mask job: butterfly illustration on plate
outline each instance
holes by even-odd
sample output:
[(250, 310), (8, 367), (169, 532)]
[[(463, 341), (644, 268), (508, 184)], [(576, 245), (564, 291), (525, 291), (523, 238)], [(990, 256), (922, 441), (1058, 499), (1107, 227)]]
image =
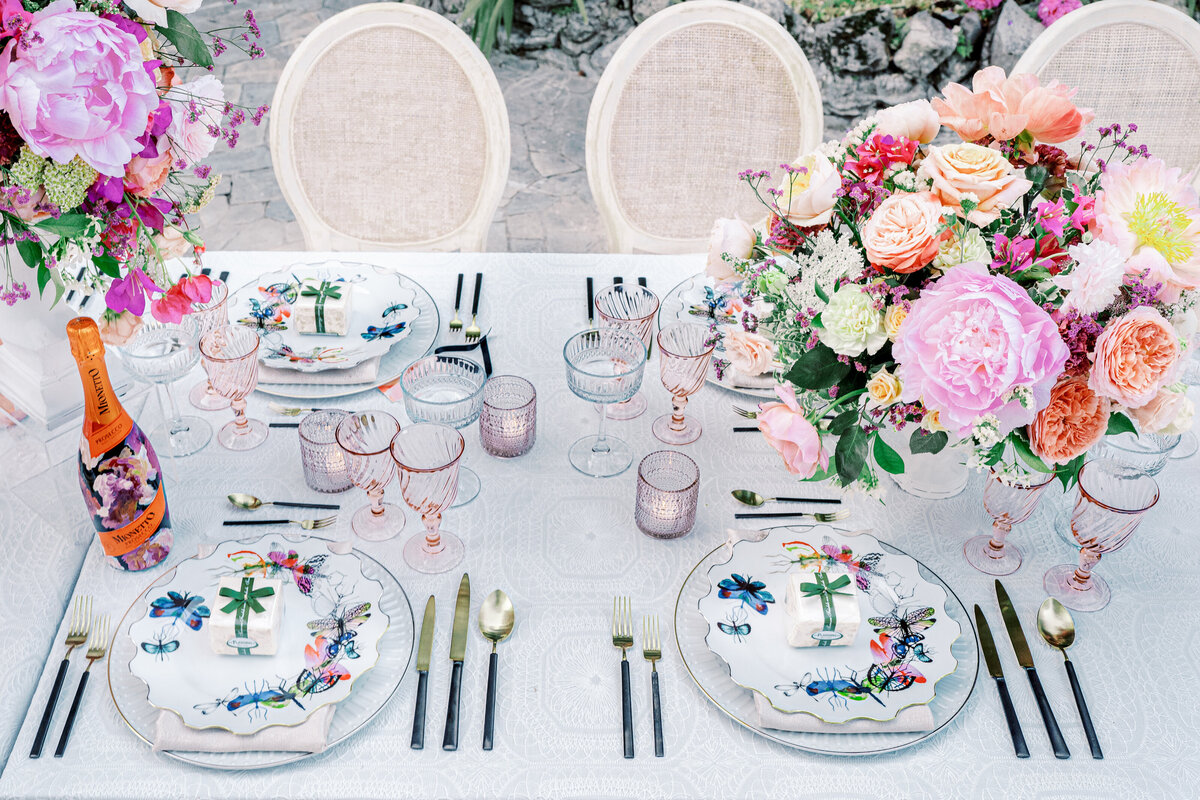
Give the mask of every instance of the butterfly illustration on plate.
[(271, 284), (265, 287), (259, 287), (259, 292), (266, 298), (275, 303), (287, 304), (289, 305), (295, 302), (298, 296), (298, 288), (300, 284), (300, 280), (293, 275), (293, 280)]
[(742, 642), (747, 635), (751, 632), (751, 625), (746, 621), (746, 614), (742, 607), (738, 606), (731, 612), (727, 618), (728, 622), (717, 621), (718, 629), (724, 633), (735, 637), (738, 642)]
[(888, 634), (881, 633), (878, 640), (870, 641), (870, 649), (875, 663), (869, 668), (865, 683), (878, 691), (892, 692), (905, 690), (915, 683), (924, 683), (926, 680), (923, 674), (909, 661), (893, 657), (895, 650), (894, 643)]
[(356, 628), (370, 618), (370, 602), (349, 607), (340, 614), (336, 611), (328, 617), (312, 621), (307, 624), (314, 637), (325, 636), (327, 643), (326, 647), (329, 657), (335, 657), (343, 650), (347, 658), (354, 659), (359, 657), (353, 640), (357, 635)]
[(889, 634), (894, 654), (901, 659), (906, 658), (910, 651), (919, 661), (928, 662), (932, 660), (925, 652), (923, 641), (925, 637), (922, 632), (933, 626), (936, 621), (934, 617), (935, 609), (931, 607), (925, 607), (906, 612), (898, 608), (886, 616), (868, 618), (868, 622), (875, 627), (875, 633)]
[(792, 683), (790, 691), (787, 684), (775, 686), (787, 696), (802, 688), (808, 696), (816, 699), (823, 695), (828, 695), (827, 699), (832, 707), (845, 704), (847, 700), (860, 701), (870, 698), (884, 706), (883, 701), (874, 694), (870, 686), (859, 681), (856, 672), (851, 670), (848, 677), (843, 675), (839, 669), (834, 668), (825, 671), (823, 675), (818, 669), (816, 679), (808, 672), (799, 683)]
[(750, 605), (757, 613), (765, 615), (768, 610), (768, 604), (776, 603), (773, 595), (767, 591), (765, 583), (734, 573), (729, 578), (725, 578), (718, 583), (718, 597), (722, 599), (738, 599), (744, 604)]
[(282, 682), (277, 687), (272, 687), (264, 680), (262, 689), (258, 689), (256, 684), (247, 686), (245, 692), (237, 695), (227, 702), (226, 708), (233, 713), (246, 708), (252, 716), (257, 710), (265, 714), (267, 709), (281, 709), (294, 702), (301, 710), (305, 710), (297, 696), (297, 689), (287, 689)]
[(853, 576), (859, 589), (867, 592), (870, 588), (871, 578), (883, 557), (883, 553), (875, 552), (866, 554), (860, 558), (856, 558), (852, 550), (844, 545), (839, 546), (827, 537), (822, 545), (821, 550), (827, 558), (843, 566)]
[(323, 636), (318, 636), (312, 644), (306, 645), (304, 653), (306, 666), (300, 673), (295, 682), (296, 690), (304, 696), (320, 693), (332, 688), (340, 681), (351, 677), (346, 668), (335, 660), (329, 653), (330, 642)]
[(266, 566), (269, 576), (275, 576), (286, 572), (290, 574), (298, 590), (304, 595), (309, 595), (313, 589), (313, 581), (317, 579), (327, 577), (319, 571), (328, 557), (322, 553), (316, 554), (302, 561), (296, 550), (290, 548), (286, 554), (282, 551), (270, 551), (267, 555)]
[(154, 635), (154, 642), (140, 642), (140, 648), (145, 652), (155, 656), (156, 661), (166, 660), (167, 656), (179, 648), (179, 642), (169, 628), (163, 628)]
[(254, 298), (247, 298), (250, 306), (249, 315), (238, 320), (241, 325), (264, 331), (283, 331), (287, 329), (285, 320), (290, 314), (290, 310), (284, 305), (277, 303), (263, 303)]
[(407, 327), (407, 322), (401, 322), (385, 326), (384, 327), (368, 326), (366, 331), (360, 334), (363, 339), (367, 341), (375, 341), (379, 339), (389, 339), (404, 331)]
[(382, 318), (386, 319), (399, 312), (407, 309), (409, 306), (404, 303), (395, 303), (388, 306), (382, 313)]
[(193, 630), (200, 630), (204, 619), (210, 617), (210, 610), (204, 603), (203, 597), (185, 592), (181, 593), (168, 589), (166, 596), (157, 598), (151, 602), (149, 616), (153, 618), (172, 618), (172, 624), (176, 624), (179, 620), (183, 620), (187, 626)]
[(345, 360), (341, 347), (314, 347), (312, 351), (307, 353), (297, 352), (287, 344), (281, 344), (277, 347), (272, 347), (268, 352), (266, 357), (273, 359), (285, 359), (291, 363), (301, 363), (305, 364), (320, 363), (337, 363)]

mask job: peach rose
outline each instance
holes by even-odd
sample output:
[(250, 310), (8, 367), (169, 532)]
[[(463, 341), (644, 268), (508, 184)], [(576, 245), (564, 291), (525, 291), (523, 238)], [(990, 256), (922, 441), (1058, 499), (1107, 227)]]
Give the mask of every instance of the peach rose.
[(938, 196), (944, 207), (959, 212), (962, 196), (969, 193), (978, 198), (978, 207), (966, 215), (967, 219), (977, 225), (984, 226), (997, 219), (1001, 210), (1013, 204), (1032, 187), (1032, 183), (1014, 172), (1013, 168), (1000, 152), (985, 147), (965, 142), (943, 147), (931, 147), (927, 156), (918, 169), (918, 175), (933, 181), (932, 192)]
[(937, 254), (940, 242), (947, 232), (938, 233), (942, 218), (942, 206), (938, 196), (930, 192), (916, 193), (897, 193), (890, 196), (873, 212), (863, 228), (863, 245), (869, 261), (874, 265), (902, 274), (911, 273), (929, 264)]
[(749, 376), (755, 376), (771, 371), (774, 357), (774, 349), (770, 340), (760, 334), (747, 331), (740, 327), (734, 327), (726, 335), (724, 341), (726, 355), (733, 367), (738, 371)]
[(113, 318), (105, 317), (100, 320), (99, 324), (100, 338), (107, 344), (114, 346), (119, 346), (128, 342), (137, 332), (144, 323), (140, 317), (127, 310)]
[(948, 430), (940, 421), (940, 412), (936, 410), (927, 409), (920, 423), (921, 429), (931, 433), (946, 431)]
[(867, 405), (873, 407), (886, 408), (898, 401), (902, 391), (902, 385), (898, 377), (890, 373), (885, 367), (877, 372), (867, 383), (866, 390), (868, 398)]
[(1150, 402), (1162, 387), (1172, 382), (1178, 365), (1181, 347), (1172, 327), (1156, 308), (1140, 305), (1107, 326), (1097, 339), (1092, 357), (1093, 363), (1088, 386), (1098, 394), (1114, 400), (1130, 409), (1136, 409)]
[(876, 131), (894, 137), (901, 137), (925, 144), (932, 142), (939, 132), (941, 123), (938, 114), (928, 100), (918, 99), (881, 110), (876, 114), (877, 126)]
[(1110, 402), (1096, 394), (1089, 386), (1085, 377), (1077, 376), (1059, 382), (1051, 391), (1049, 404), (1038, 413), (1029, 428), (1030, 448), (1041, 458), (1051, 464), (1062, 464), (1070, 461), (1093, 446), (1106, 432), (1110, 410)]
[(823, 449), (819, 432), (809, 421), (796, 401), (794, 389), (789, 385), (776, 386), (776, 391), (782, 402), (760, 403), (757, 419), (758, 427), (769, 444), (780, 453), (789, 472), (805, 479), (812, 477), (819, 470), (828, 468), (829, 456)]
[(725, 253), (738, 260), (745, 260), (751, 257), (756, 240), (756, 234), (749, 224), (736, 219), (717, 219), (712, 229), (705, 271), (707, 275), (719, 281), (728, 280), (736, 276), (732, 265), (722, 257)]
[(1131, 414), (1142, 432), (1166, 435), (1178, 435), (1190, 429), (1194, 412), (1194, 405), (1185, 392), (1164, 388), (1147, 403), (1139, 408), (1131, 409)]
[(814, 153), (802, 157), (794, 165), (795, 171), (788, 173), (778, 190), (783, 193), (776, 198), (776, 204), (780, 213), (794, 225), (800, 227), (810, 227), (828, 224), (836, 201), (835, 193), (840, 186), (841, 180), (837, 170), (825, 155)]
[(131, 193), (140, 197), (148, 197), (161, 188), (169, 175), (172, 163), (172, 155), (170, 150), (166, 149), (162, 154), (150, 159), (135, 155), (127, 165), (124, 180), (125, 188)]
[(902, 324), (907, 317), (909, 312), (902, 306), (898, 305), (892, 305), (886, 309), (884, 319), (884, 326), (885, 332), (890, 340), (895, 342), (897, 338)]
[(165, 226), (162, 232), (154, 236), (154, 242), (163, 259), (177, 258), (182, 257), (192, 250), (192, 246), (186, 239), (182, 231), (174, 226)]

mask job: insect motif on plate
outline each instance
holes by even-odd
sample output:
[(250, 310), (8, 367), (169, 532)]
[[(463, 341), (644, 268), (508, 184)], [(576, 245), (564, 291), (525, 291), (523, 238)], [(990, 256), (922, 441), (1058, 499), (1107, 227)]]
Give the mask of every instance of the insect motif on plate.
[(395, 303), (388, 306), (382, 313), (382, 318), (386, 319), (397, 313), (407, 309), (409, 306), (404, 303)]
[(286, 319), (290, 314), (290, 309), (285, 305), (271, 302), (263, 303), (254, 298), (247, 298), (250, 308), (248, 316), (239, 319), (238, 324), (264, 331), (283, 331), (287, 329)]
[(401, 322), (381, 327), (372, 325), (367, 327), (366, 331), (360, 334), (363, 339), (367, 341), (375, 341), (379, 339), (389, 339), (404, 331), (407, 327), (407, 322)]
[(313, 580), (327, 577), (319, 571), (327, 558), (326, 554), (316, 554), (302, 561), (295, 549), (289, 549), (286, 554), (282, 551), (269, 551), (265, 565), (268, 576), (273, 577), (286, 572), (292, 577), (298, 590), (304, 595), (308, 595), (313, 591)]
[(201, 713), (202, 715), (207, 716), (218, 711), (224, 710), (232, 697), (236, 694), (236, 689), (230, 695), (222, 698), (218, 698), (214, 700), (193, 705), (193, 708)]
[(924, 607), (906, 612), (899, 607), (886, 616), (869, 618), (868, 622), (875, 627), (875, 632), (889, 635), (892, 645), (894, 655), (901, 659), (908, 658), (910, 651), (914, 657), (923, 662), (928, 662), (932, 660), (925, 652), (923, 641), (925, 637), (923, 632), (933, 626), (936, 621), (934, 617), (935, 609), (931, 607)]
[(284, 359), (291, 363), (301, 363), (305, 364), (320, 363), (338, 363), (346, 360), (343, 354), (343, 347), (314, 347), (311, 352), (303, 353), (297, 352), (287, 344), (280, 344), (279, 346), (270, 348), (265, 357), (269, 359)]
[(263, 287), (259, 287), (259, 292), (267, 299), (275, 303), (291, 305), (296, 302), (301, 281), (293, 275), (293, 280), (289, 282), (279, 282)]
[(346, 609), (340, 613), (336, 611), (329, 617), (312, 621), (307, 624), (314, 637), (324, 636), (327, 642), (326, 648), (328, 655), (332, 658), (344, 651), (346, 658), (355, 659), (360, 656), (355, 649), (354, 638), (358, 635), (354, 629), (370, 618), (370, 603), (362, 603)]
[(168, 589), (166, 596), (157, 598), (151, 602), (149, 616), (153, 618), (173, 618), (173, 625), (182, 619), (189, 628), (197, 631), (201, 629), (204, 619), (210, 617), (210, 610), (204, 603), (203, 597), (185, 592), (181, 593)]
[(167, 656), (179, 648), (179, 640), (174, 635), (170, 628), (163, 628), (154, 635), (154, 642), (140, 642), (140, 648), (145, 652), (155, 656), (156, 661), (166, 660)]
[(883, 557), (883, 553), (875, 552), (866, 554), (860, 558), (856, 557), (851, 549), (844, 545), (839, 546), (826, 536), (820, 550), (832, 561), (842, 565), (854, 578), (858, 588), (864, 591), (869, 591), (871, 579)]
[(801, 688), (810, 698), (819, 699), (824, 695), (833, 708), (846, 707), (849, 700), (858, 702), (869, 698), (884, 706), (883, 701), (874, 694), (870, 686), (858, 680), (857, 673), (850, 669), (845, 674), (839, 668), (829, 668), (823, 674), (818, 670), (815, 679), (811, 673), (806, 673), (799, 683), (777, 685), (776, 689), (789, 696)]
[(768, 610), (768, 604), (774, 604), (775, 600), (772, 594), (766, 590), (765, 583), (734, 573), (729, 577), (720, 581), (718, 585), (718, 596), (723, 599), (733, 599), (740, 600), (742, 604), (750, 605), (757, 613), (765, 615)]
[(262, 689), (257, 689), (257, 683), (245, 687), (246, 691), (233, 697), (226, 705), (227, 710), (235, 713), (245, 708), (252, 717), (257, 711), (265, 715), (267, 709), (281, 709), (293, 702), (304, 711), (304, 707), (300, 702), (295, 688), (287, 689), (282, 682), (277, 687), (272, 687), (264, 680)]
[(740, 644), (751, 631), (751, 625), (746, 621), (746, 614), (742, 607), (738, 606), (727, 617), (728, 622), (717, 621), (718, 629), (724, 633), (733, 636)]
[(295, 682), (295, 689), (303, 696), (317, 694), (332, 688), (340, 681), (351, 677), (344, 666), (337, 662), (329, 652), (329, 642), (324, 636), (318, 636), (313, 643), (305, 646), (305, 667), (298, 676)]

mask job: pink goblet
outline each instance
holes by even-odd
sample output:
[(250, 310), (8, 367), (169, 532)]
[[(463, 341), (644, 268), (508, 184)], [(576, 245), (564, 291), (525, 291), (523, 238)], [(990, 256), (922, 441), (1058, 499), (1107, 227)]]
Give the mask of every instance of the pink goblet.
[(696, 441), (702, 433), (702, 426), (697, 420), (687, 418), (684, 413), (688, 398), (703, 385), (715, 345), (708, 327), (702, 324), (677, 322), (662, 328), (658, 334), (660, 375), (663, 384), (672, 395), (672, 413), (658, 417), (652, 425), (652, 432), (659, 440), (669, 444), (680, 445)]
[(405, 561), (417, 571), (430, 574), (445, 572), (460, 563), (465, 553), (464, 543), (454, 534), (440, 529), (442, 512), (453, 500), (457, 491), (459, 461), (465, 448), (465, 441), (457, 430), (449, 426), (431, 423), (417, 423), (397, 433), (391, 443), (391, 454), (399, 471), (401, 490), (406, 503), (420, 514), (426, 530), (424, 534), (415, 535), (406, 542), (403, 549)]
[(403, 510), (397, 505), (383, 501), (385, 487), (392, 479), (396, 471), (389, 449), (392, 439), (400, 430), (399, 421), (383, 411), (349, 415), (337, 424), (335, 439), (345, 455), (347, 473), (352, 483), (367, 492), (370, 503), (354, 513), (351, 519), (352, 530), (361, 538), (368, 541), (383, 541), (393, 538), (403, 529), (406, 519)]
[(989, 473), (983, 496), (983, 506), (993, 520), (991, 533), (973, 537), (964, 543), (963, 550), (965, 558), (975, 569), (990, 575), (998, 576), (1012, 574), (1022, 565), (1022, 552), (1014, 545), (1006, 544), (1006, 538), (1014, 526), (1027, 520), (1036, 508), (1044, 491), (1054, 480), (1054, 474), (1030, 475), (1025, 481), (999, 476), (994, 470)]
[[(653, 339), (653, 322), (660, 306), (659, 296), (647, 288), (639, 285), (616, 284), (603, 290), (595, 296), (594, 304), (600, 318), (601, 327), (615, 327), (626, 331), (641, 339), (649, 354)], [(633, 419), (644, 413), (649, 404), (640, 391), (626, 401), (610, 406), (606, 412), (608, 419), (623, 420)]]
[(1071, 532), (1081, 548), (1078, 566), (1067, 564), (1051, 568), (1044, 576), (1043, 585), (1045, 591), (1071, 609), (1084, 612), (1100, 610), (1107, 605), (1111, 597), (1111, 589), (1103, 579), (1091, 573), (1103, 554), (1121, 549), (1138, 527), (1144, 515), (1159, 500), (1159, 488), (1152, 477), (1141, 470), (1107, 459), (1097, 459), (1084, 464), (1078, 475), (1078, 496), (1071, 519)]
[(240, 326), (223, 326), (208, 332), (201, 338), (200, 347), (204, 368), (214, 389), (229, 400), (235, 415), (234, 420), (222, 427), (217, 436), (219, 443), (228, 449), (239, 451), (253, 449), (267, 440), (268, 428), (262, 421), (248, 418), (245, 414), (245, 398), (256, 388), (259, 368), (258, 358), (259, 340), (256, 331)]
[[(227, 301), (229, 296), (228, 286), (222, 281), (213, 281), (211, 300), (204, 304), (193, 304), (193, 311), (184, 317), (184, 324), (194, 331), (198, 340), (212, 330), (229, 324), (228, 307)], [(230, 400), (218, 393), (212, 385), (211, 380), (207, 379), (193, 386), (188, 395), (188, 399), (193, 406), (201, 410), (219, 410), (229, 407)]]

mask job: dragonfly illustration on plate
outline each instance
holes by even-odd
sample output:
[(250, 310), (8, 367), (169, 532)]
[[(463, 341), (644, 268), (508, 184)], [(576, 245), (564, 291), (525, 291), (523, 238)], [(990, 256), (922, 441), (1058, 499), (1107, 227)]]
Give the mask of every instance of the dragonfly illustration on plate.
[(401, 322), (381, 327), (372, 325), (367, 327), (366, 331), (360, 334), (363, 339), (367, 341), (375, 341), (379, 339), (389, 339), (404, 331), (407, 326), (407, 322)]
[(282, 682), (276, 687), (272, 687), (264, 680), (262, 689), (258, 689), (256, 684), (247, 686), (247, 691), (234, 697), (226, 703), (226, 708), (233, 713), (246, 708), (252, 716), (257, 710), (265, 714), (267, 709), (281, 709), (294, 702), (300, 709), (305, 710), (303, 705), (299, 702), (296, 689), (287, 689)]
[(767, 591), (765, 583), (734, 573), (729, 578), (725, 578), (718, 583), (718, 597), (725, 599), (738, 599), (744, 604), (750, 605), (757, 613), (765, 615), (768, 610), (768, 604), (776, 603), (773, 595)]
[(873, 625), (876, 633), (888, 634), (892, 641), (893, 651), (898, 658), (906, 658), (911, 651), (916, 658), (924, 662), (931, 662), (930, 658), (925, 654), (923, 641), (924, 637), (923, 631), (933, 626), (936, 621), (934, 617), (935, 609), (931, 607), (924, 607), (912, 611), (906, 612), (898, 608), (888, 615), (868, 619), (869, 624)]
[(346, 657), (352, 659), (359, 658), (353, 641), (357, 634), (355, 629), (371, 617), (369, 610), (371, 606), (370, 602), (359, 604), (349, 608), (339, 614), (335, 611), (331, 616), (307, 623), (314, 637), (324, 636), (327, 642), (326, 649), (330, 657), (335, 657), (344, 650)]
[(828, 695), (827, 699), (832, 707), (836, 708), (840, 702), (843, 706), (847, 700), (860, 701), (870, 698), (884, 706), (884, 702), (872, 692), (871, 687), (858, 680), (856, 671), (850, 670), (847, 678), (838, 668), (829, 668), (823, 674), (818, 670), (815, 679), (811, 673), (806, 673), (799, 683), (777, 685), (776, 689), (789, 696), (802, 689), (808, 696), (817, 699), (824, 695)]
[(409, 306), (404, 303), (395, 303), (388, 306), (382, 313), (382, 318), (386, 319), (399, 312), (407, 309)]
[(239, 324), (264, 331), (283, 331), (287, 329), (285, 320), (290, 314), (290, 310), (284, 305), (273, 302), (263, 303), (254, 298), (248, 298), (250, 308), (248, 316), (238, 320)]
[(185, 592), (181, 593), (169, 589), (166, 596), (157, 598), (151, 602), (149, 616), (153, 618), (172, 618), (174, 624), (182, 619), (189, 628), (197, 631), (201, 629), (204, 619), (210, 617), (210, 610), (204, 603), (203, 597)]

